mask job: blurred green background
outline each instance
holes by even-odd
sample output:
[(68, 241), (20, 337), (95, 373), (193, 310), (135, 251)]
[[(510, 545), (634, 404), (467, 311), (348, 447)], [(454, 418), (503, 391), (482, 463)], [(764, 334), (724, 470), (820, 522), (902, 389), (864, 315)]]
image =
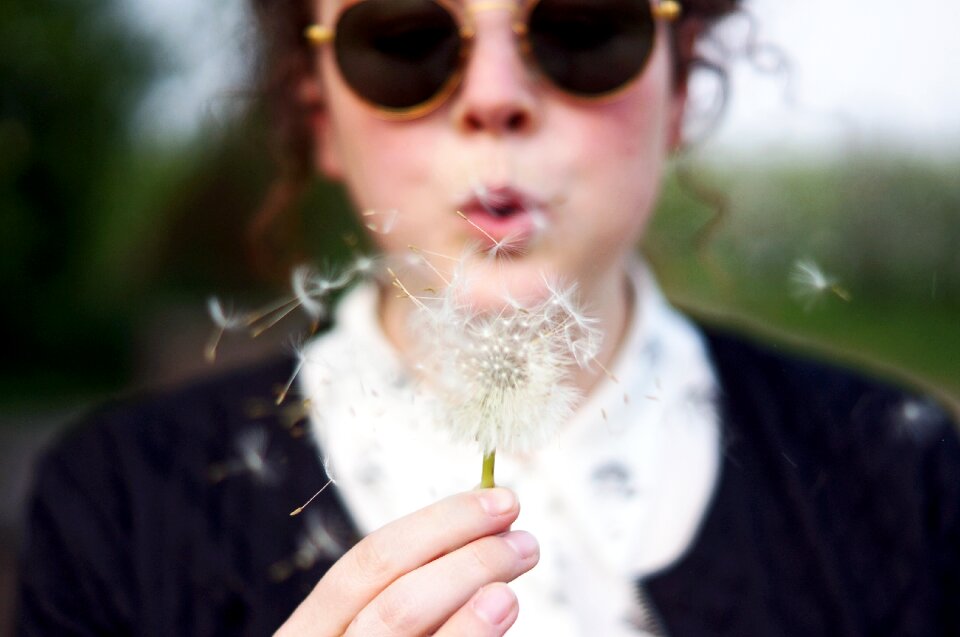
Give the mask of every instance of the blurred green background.
[[(201, 349), (210, 329), (203, 302), (212, 292), (245, 304), (274, 297), (284, 286), (282, 254), (268, 272), (250, 266), (247, 225), (262, 202), (273, 173), (261, 114), (238, 97), (232, 115), (186, 139), (167, 142), (139, 135), (131, 122), (145, 91), (165, 72), (167, 62), (158, 43), (120, 18), (110, 0), (36, 0), (0, 5), (0, 276), (3, 294), (3, 352), (0, 358), (0, 447), (4, 447), (0, 534), (11, 539), (31, 453), (81, 406), (126, 387), (174, 381), (205, 370)], [(871, 373), (929, 390), (957, 407), (960, 393), (960, 157), (863, 147), (838, 155), (757, 156), (735, 160), (707, 155), (682, 159), (670, 178), (645, 248), (671, 298), (700, 318), (752, 333), (779, 346), (857, 365)], [(287, 226), (300, 240), (294, 251), (328, 262), (347, 255), (344, 236), (357, 233), (339, 189), (318, 182), (307, 192)], [(811, 259), (838, 281), (842, 294), (824, 291), (811, 303), (796, 296), (790, 274), (801, 259)], [(278, 346), (283, 334), (262, 345), (224, 343), (225, 366)], [(0, 588), (10, 585), (11, 559), (0, 554)], [(0, 621), (10, 606), (0, 594)]]

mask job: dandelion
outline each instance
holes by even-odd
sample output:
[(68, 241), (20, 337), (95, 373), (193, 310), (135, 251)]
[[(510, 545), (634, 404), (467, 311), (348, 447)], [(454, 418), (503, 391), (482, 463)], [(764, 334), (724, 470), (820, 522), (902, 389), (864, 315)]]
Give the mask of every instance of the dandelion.
[(395, 276), (393, 284), (415, 303), (412, 331), (420, 340), (422, 355), (419, 367), (438, 395), (440, 411), (438, 420), (447, 426), (454, 439), (477, 445), (483, 456), (482, 486), (492, 486), (496, 450), (524, 452), (545, 444), (569, 417), (580, 395), (570, 378), (575, 369), (589, 365), (599, 349), (600, 335), (593, 322), (582, 314), (574, 302), (574, 290), (558, 286), (551, 287), (545, 300), (527, 307), (509, 298), (499, 312), (481, 312), (461, 302), (467, 277), (458, 272), (437, 299), (415, 298)]
[(791, 271), (790, 277), (794, 297), (803, 304), (806, 311), (810, 311), (825, 294), (832, 294), (845, 301), (850, 301), (850, 293), (840, 285), (836, 279), (824, 272), (816, 262), (810, 259), (803, 259), (796, 262)]

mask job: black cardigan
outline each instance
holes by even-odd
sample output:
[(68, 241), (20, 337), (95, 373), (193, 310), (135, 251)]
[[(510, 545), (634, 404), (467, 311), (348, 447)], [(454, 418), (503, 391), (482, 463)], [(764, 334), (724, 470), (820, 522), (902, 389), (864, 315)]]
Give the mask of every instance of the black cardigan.
[[(719, 486), (693, 545), (681, 560), (642, 583), (668, 632), (672, 636), (960, 635), (960, 446), (948, 416), (934, 404), (827, 366), (798, 360), (707, 330), (709, 349), (720, 380), (724, 444)], [(61, 439), (39, 462), (22, 553), (18, 625), (20, 635), (270, 635), (294, 609), (335, 558), (316, 547), (293, 560), (304, 539), (306, 518), (287, 515), (327, 481), (316, 450), (285, 410), (263, 409), (290, 371), (291, 361), (284, 359), (165, 394), (107, 405)], [(270, 437), (271, 480), (238, 475), (211, 480), (211, 470), (229, 458), (239, 432), (261, 426)], [(336, 540), (349, 547), (358, 537), (334, 489), (328, 489), (309, 508)]]

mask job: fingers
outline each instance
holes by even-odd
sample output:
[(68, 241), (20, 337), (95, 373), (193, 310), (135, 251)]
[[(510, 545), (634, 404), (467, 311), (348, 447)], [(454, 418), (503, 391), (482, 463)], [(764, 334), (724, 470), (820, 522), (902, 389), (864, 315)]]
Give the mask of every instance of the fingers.
[(481, 589), (435, 633), (433, 637), (500, 637), (513, 625), (518, 616), (519, 608), (516, 596), (505, 583), (493, 583)]
[(475, 491), (454, 495), (391, 523), (369, 535), (355, 546), (332, 567), (279, 631), (278, 635), (295, 634), (342, 635), (354, 618), (378, 594), (403, 575), (480, 538), (507, 530), (519, 513), (519, 505), (514, 494), (507, 489), (497, 488)]
[(348, 636), (422, 635), (442, 624), (453, 615), (485, 584), (511, 581), (534, 566), (539, 558), (539, 547), (532, 535), (522, 531), (515, 531), (498, 536), (484, 537), (399, 578), (360, 612), (347, 631)]

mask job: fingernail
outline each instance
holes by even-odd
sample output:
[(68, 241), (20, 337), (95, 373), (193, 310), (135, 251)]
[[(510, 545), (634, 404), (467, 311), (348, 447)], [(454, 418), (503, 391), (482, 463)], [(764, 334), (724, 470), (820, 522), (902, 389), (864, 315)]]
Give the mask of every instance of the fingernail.
[(479, 496), (481, 505), (487, 514), (493, 516), (503, 515), (513, 509), (516, 504), (516, 498), (512, 491), (502, 488), (480, 489)]
[(483, 619), (493, 626), (500, 625), (507, 617), (515, 602), (515, 597), (511, 590), (505, 585), (491, 585), (481, 590), (473, 604), (475, 612)]
[(523, 531), (512, 531), (503, 536), (506, 541), (518, 554), (522, 558), (528, 558), (539, 552), (539, 545), (534, 536), (527, 532)]

